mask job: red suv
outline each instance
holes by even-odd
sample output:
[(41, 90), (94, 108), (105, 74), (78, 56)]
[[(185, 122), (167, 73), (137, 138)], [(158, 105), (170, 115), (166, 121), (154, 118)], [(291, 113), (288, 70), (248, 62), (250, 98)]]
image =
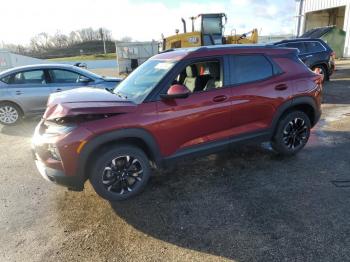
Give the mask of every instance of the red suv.
[(299, 59), (297, 50), (272, 46), (226, 46), (219, 46), (172, 50), (156, 55), (141, 65), (112, 91), (90, 88), (83, 88), (55, 94), (50, 97), (44, 117), (37, 127), (33, 140), (33, 151), (39, 171), (46, 179), (66, 186), (72, 190), (83, 190), (85, 181), (89, 179), (97, 193), (104, 198), (111, 201), (126, 199), (137, 194), (144, 189), (151, 174), (151, 167), (162, 167), (179, 158), (209, 154), (221, 150), (227, 150), (237, 142), (252, 140), (257, 142), (270, 141), (274, 150), (282, 154), (289, 155), (295, 154), (305, 146), (310, 135), (310, 129), (319, 121), (322, 86), (322, 77), (309, 70)]

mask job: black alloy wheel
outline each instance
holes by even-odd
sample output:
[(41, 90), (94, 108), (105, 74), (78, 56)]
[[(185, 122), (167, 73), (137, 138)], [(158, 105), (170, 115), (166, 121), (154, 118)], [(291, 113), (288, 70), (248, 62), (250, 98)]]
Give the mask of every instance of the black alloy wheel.
[(118, 201), (127, 199), (140, 193), (145, 187), (151, 175), (151, 169), (149, 160), (146, 154), (140, 149), (132, 145), (116, 145), (96, 154), (96, 160), (92, 167), (89, 179), (96, 192), (102, 197), (109, 201)]
[(307, 143), (310, 136), (311, 124), (309, 117), (305, 113), (301, 111), (291, 111), (284, 115), (279, 122), (276, 129), (271, 143), (274, 150), (283, 155), (291, 155), (295, 154), (301, 150)]

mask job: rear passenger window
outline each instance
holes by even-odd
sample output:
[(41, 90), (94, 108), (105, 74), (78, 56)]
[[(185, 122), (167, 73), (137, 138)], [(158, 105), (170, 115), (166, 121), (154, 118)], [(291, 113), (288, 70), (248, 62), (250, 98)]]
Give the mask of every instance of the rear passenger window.
[(273, 76), (273, 69), (272, 65), (265, 56), (261, 55), (238, 55), (236, 56), (232, 56), (231, 59), (230, 71), (231, 73), (231, 84), (239, 84), (252, 82), (269, 78), (269, 77)]
[(325, 51), (325, 48), (318, 42), (305, 42), (306, 46), (307, 52), (312, 53), (316, 52), (320, 52)]
[(9, 82), (9, 84), (32, 84), (41, 85), (46, 84), (45, 74), (43, 70), (34, 70), (30, 71), (26, 71), (17, 73), (15, 75), (11, 75), (10, 79), (8, 80)]
[(296, 48), (298, 49), (300, 54), (306, 53), (306, 49), (304, 43), (302, 42), (295, 42), (293, 43), (286, 43), (285, 47), (290, 48)]

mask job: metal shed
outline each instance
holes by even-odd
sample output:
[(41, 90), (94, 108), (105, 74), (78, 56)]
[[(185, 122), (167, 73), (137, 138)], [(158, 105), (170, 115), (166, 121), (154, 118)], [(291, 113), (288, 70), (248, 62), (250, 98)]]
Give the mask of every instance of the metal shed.
[(149, 58), (157, 54), (159, 50), (158, 46), (158, 42), (154, 41), (147, 42), (116, 42), (116, 49), (118, 68), (118, 74), (124, 73), (128, 73), (130, 72)]
[(337, 54), (339, 56), (350, 58), (350, 0), (296, 0), (296, 11), (298, 19), (296, 27), (296, 34), (299, 36), (303, 35), (305, 32), (317, 28), (330, 26), (334, 26), (337, 28), (342, 30), (346, 32), (343, 51)]
[(301, 36), (303, 38), (319, 38), (326, 42), (332, 49), (337, 54), (343, 55), (346, 34), (345, 31), (336, 27), (337, 26), (327, 26), (329, 27), (324, 27), (312, 29), (308, 31)]
[(12, 53), (6, 50), (0, 50), (0, 71), (19, 66), (21, 66), (33, 64), (43, 63), (43, 61), (42, 60), (26, 56), (24, 56)]

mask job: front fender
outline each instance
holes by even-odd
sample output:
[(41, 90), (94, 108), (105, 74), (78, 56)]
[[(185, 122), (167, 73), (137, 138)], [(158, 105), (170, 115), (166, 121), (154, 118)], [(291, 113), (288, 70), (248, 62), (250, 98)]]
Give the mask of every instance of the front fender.
[(79, 156), (78, 169), (78, 176), (86, 179), (86, 172), (87, 166), (89, 162), (89, 158), (93, 152), (95, 152), (99, 148), (109, 143), (113, 143), (125, 139), (141, 139), (146, 145), (148, 147), (149, 151), (157, 165), (161, 164), (162, 159), (158, 145), (154, 137), (147, 130), (140, 128), (128, 128), (120, 130), (113, 131), (98, 135), (86, 143), (83, 148)]

